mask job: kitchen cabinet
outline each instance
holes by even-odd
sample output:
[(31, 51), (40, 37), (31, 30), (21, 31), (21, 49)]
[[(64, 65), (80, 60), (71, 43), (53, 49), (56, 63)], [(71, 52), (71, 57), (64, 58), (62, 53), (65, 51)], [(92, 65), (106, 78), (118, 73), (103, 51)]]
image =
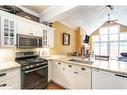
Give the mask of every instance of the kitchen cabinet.
[(42, 23), (37, 23), (21, 17), (11, 14), (7, 12), (1, 11), (0, 9), (0, 23), (1, 21), (0, 28), (1, 30), (0, 35), (1, 41), (0, 39), (1, 43), (0, 42), (1, 46), (15, 46), (16, 42), (16, 34), (20, 34), (32, 36), (38, 36), (43, 38), (42, 45), (43, 43), (43, 47), (52, 48), (54, 47), (54, 29), (45, 25), (41, 24)]
[(20, 84), (21, 86), (20, 81), (20, 68), (14, 68), (16, 69), (12, 69), (0, 72), (0, 89), (20, 89)]
[(48, 42), (49, 48), (54, 48), (54, 29), (53, 28), (49, 28), (48, 31)]
[(127, 89), (127, 75), (116, 74), (114, 73), (109, 72), (96, 69), (92, 69), (92, 89)]
[(45, 27), (44, 29), (43, 27), (43, 47), (53, 48), (54, 46), (54, 29), (53, 29), (49, 27)]
[(59, 85), (61, 85), (61, 86), (66, 88), (65, 85), (65, 78), (63, 73), (64, 73), (65, 68), (63, 67), (65, 67), (64, 64), (60, 63), (62, 62), (52, 61), (52, 63), (51, 68), (52, 66), (51, 73), (51, 80), (52, 80)]
[(33, 35), (31, 31), (31, 24), (28, 22), (23, 20), (19, 20), (18, 18), (17, 23), (17, 32), (18, 34), (29, 35)]
[(2, 19), (0, 20), (1, 22), (0, 28), (1, 26), (0, 30), (1, 28), (1, 34), (0, 32), (1, 36), (0, 39), (1, 37), (1, 46), (4, 47), (10, 47), (15, 46), (16, 42), (16, 21), (12, 18), (9, 17), (9, 15), (7, 16), (1, 16), (0, 18)]
[(76, 89), (91, 89), (91, 69), (86, 67), (80, 67), (80, 71), (77, 71), (76, 76), (76, 87), (75, 85)]
[(32, 32), (34, 36), (37, 36), (42, 37), (43, 35), (43, 26), (37, 23), (36, 24), (32, 24), (31, 27), (32, 31), (31, 29), (31, 34)]
[(66, 88), (73, 89), (91, 89), (91, 69), (89, 68), (75, 65), (61, 62), (55, 61), (56, 62), (52, 63), (52, 77), (51, 77), (53, 81), (56, 81), (54, 82)]

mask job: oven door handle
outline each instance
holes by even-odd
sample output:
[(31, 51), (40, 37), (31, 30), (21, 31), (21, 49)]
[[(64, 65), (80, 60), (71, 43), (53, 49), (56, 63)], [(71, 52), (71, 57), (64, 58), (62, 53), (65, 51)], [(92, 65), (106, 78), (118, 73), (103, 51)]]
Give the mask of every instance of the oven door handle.
[(32, 72), (37, 70), (42, 69), (48, 67), (48, 65), (45, 65), (45, 66), (37, 68), (31, 70), (23, 71), (26, 73)]

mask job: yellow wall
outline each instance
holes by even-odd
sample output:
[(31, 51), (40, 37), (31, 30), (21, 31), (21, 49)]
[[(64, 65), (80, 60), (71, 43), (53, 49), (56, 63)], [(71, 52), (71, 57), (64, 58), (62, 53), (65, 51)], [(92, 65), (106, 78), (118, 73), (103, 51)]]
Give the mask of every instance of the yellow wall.
[[(76, 52), (76, 31), (75, 31), (72, 29), (58, 22), (54, 22), (52, 26), (52, 27), (56, 29), (55, 31), (54, 40), (54, 48), (50, 49), (50, 53), (53, 54), (60, 54), (65, 55), (69, 52)], [(63, 33), (69, 33), (70, 35), (70, 45), (66, 46), (62, 44), (63, 42)]]
[(106, 23), (103, 25), (90, 35), (89, 46), (90, 44), (90, 48), (92, 51), (92, 35), (98, 35), (99, 33), (99, 29), (103, 27), (115, 25), (120, 25), (120, 32), (127, 32), (127, 26), (122, 25), (117, 23), (111, 24), (110, 25)]
[(76, 50), (79, 51), (80, 51), (81, 47), (81, 37), (80, 33), (80, 29), (81, 28), (77, 29), (76, 34)]

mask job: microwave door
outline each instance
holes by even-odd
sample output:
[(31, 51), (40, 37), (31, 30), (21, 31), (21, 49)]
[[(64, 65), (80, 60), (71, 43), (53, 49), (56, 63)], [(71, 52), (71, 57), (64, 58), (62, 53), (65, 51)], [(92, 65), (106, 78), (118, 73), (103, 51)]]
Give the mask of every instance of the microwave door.
[(30, 40), (30, 46), (33, 47), (37, 47), (37, 38), (34, 37), (33, 39), (33, 36)]

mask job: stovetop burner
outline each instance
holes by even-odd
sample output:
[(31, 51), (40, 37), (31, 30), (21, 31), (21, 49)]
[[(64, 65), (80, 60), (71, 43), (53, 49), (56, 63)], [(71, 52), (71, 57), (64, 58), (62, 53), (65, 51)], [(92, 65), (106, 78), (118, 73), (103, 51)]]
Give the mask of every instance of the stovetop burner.
[[(15, 61), (21, 65), (22, 70), (30, 69), (35, 68), (40, 66), (44, 66), (48, 64), (48, 61), (45, 59), (41, 58), (37, 55), (33, 53), (29, 53), (31, 52), (27, 53), (26, 52), (24, 53), (19, 53), (15, 59)], [(19, 54), (20, 54), (20, 55), (19, 56)], [(22, 54), (22, 55), (21, 56), (21, 54)]]
[(31, 65), (34, 64), (32, 65), (39, 63), (41, 63), (47, 60), (40, 58), (32, 58), (34, 59), (29, 59), (19, 60), (18, 63), (22, 66)]

